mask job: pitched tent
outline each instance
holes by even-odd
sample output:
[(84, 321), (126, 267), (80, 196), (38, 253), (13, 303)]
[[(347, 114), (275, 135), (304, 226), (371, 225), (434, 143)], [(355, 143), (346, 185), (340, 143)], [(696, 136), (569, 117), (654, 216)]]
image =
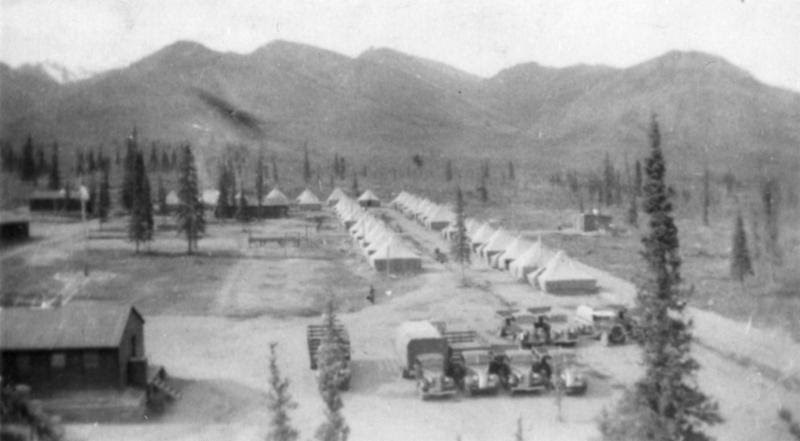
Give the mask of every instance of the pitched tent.
[(421, 258), (414, 252), (404, 245), (398, 237), (395, 236), (388, 240), (372, 254), (369, 258), (370, 263), (376, 271), (396, 274), (403, 273), (417, 272), (421, 270)]
[(486, 242), (486, 243), (479, 248), (479, 253), (487, 262), (487, 264), (490, 263), (491, 257), (496, 254), (503, 252), (514, 239), (510, 234), (500, 227)]
[(201, 200), (204, 206), (208, 208), (212, 208), (217, 206), (218, 201), (220, 192), (214, 189), (207, 189), (202, 191), (201, 196)]
[(278, 188), (273, 188), (273, 190), (264, 197), (261, 202), (260, 212), (258, 213), (259, 217), (266, 218), (271, 218), (286, 217), (288, 214), (290, 201)]
[(452, 223), (455, 223), (456, 215), (450, 208), (443, 206), (438, 206), (425, 218), (426, 226), (430, 229), (436, 231), (440, 231), (444, 229)]
[(560, 251), (541, 269), (528, 275), (529, 282), (543, 291), (555, 294), (567, 294), (590, 293), (596, 292), (597, 288), (597, 280), (583, 269), (579, 268), (575, 261), (569, 258), (564, 251)]
[(381, 203), (380, 199), (370, 190), (365, 190), (359, 197), (357, 201), (361, 206), (366, 207), (380, 207)]
[(529, 249), (533, 244), (519, 235), (502, 253), (495, 255), (492, 259), (492, 266), (504, 270), (508, 270), (511, 263)]
[(525, 281), (528, 274), (541, 268), (554, 256), (554, 252), (543, 245), (541, 238), (513, 261), (509, 265), (509, 269), (515, 278), (521, 281)]
[(337, 187), (331, 192), (326, 201), (327, 205), (331, 206), (337, 204), (339, 200), (343, 199), (348, 197), (341, 188)]
[(296, 199), (297, 207), (302, 210), (313, 211), (317, 211), (321, 210), (321, 203), (317, 196), (308, 189), (305, 189)]
[(477, 228), (470, 238), (471, 245), (474, 251), (477, 251), (478, 247), (486, 243), (489, 239), (495, 232), (495, 231), (487, 222), (478, 228)]
[(176, 191), (174, 190), (170, 190), (166, 196), (166, 204), (168, 207), (175, 208), (179, 205), (180, 205), (180, 200)]

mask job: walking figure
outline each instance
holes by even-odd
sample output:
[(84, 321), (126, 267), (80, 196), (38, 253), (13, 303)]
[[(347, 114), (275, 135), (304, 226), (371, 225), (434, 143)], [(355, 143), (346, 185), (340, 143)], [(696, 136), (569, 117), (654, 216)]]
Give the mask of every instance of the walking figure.
[(375, 290), (373, 285), (370, 285), (368, 296), (366, 297), (368, 301), (372, 304), (376, 303), (375, 302)]

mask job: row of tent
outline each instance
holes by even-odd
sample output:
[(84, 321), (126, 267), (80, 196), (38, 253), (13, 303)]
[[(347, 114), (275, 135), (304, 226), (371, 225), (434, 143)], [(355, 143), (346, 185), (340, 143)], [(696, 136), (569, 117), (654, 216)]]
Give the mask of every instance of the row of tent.
[[(321, 210), (322, 204), (318, 197), (308, 189), (306, 189), (295, 198), (294, 203), (298, 208), (306, 210)], [(281, 191), (277, 188), (273, 188), (267, 195), (263, 196), (260, 205), (265, 206), (289, 206), (293, 204), (288, 197)], [(209, 207), (213, 207), (217, 205), (220, 193), (218, 190), (212, 189), (202, 190), (200, 197), (202, 203)], [(167, 206), (178, 206), (180, 202), (177, 192), (173, 190), (168, 193), (166, 197), (166, 202)], [(237, 193), (234, 198), (238, 199), (241, 194)]]
[[(584, 269), (581, 264), (568, 257), (564, 251), (551, 249), (543, 245), (540, 237), (537, 241), (531, 241), (520, 235), (514, 235), (502, 228), (495, 228), (490, 223), (468, 218), (463, 221), (472, 251), (488, 265), (499, 270), (507, 271), (517, 280), (529, 283), (540, 290), (550, 293), (589, 293), (597, 291), (597, 280)], [(432, 230), (441, 232), (442, 236), (449, 240), (454, 240), (457, 234), (456, 215), (452, 208), (403, 191), (391, 202), (391, 206), (410, 218)]]
[(376, 271), (391, 274), (413, 273), (421, 270), (422, 264), (420, 256), (414, 251), (404, 244), (403, 240), (381, 220), (371, 213), (358, 201), (353, 200), (342, 192), (334, 206), (334, 210), (342, 223), (358, 245), (370, 264)]

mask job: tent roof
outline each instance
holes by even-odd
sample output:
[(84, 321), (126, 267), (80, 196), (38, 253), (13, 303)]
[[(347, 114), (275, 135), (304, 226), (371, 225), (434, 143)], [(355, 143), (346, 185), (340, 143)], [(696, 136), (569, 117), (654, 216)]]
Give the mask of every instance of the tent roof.
[(510, 243), (506, 248), (501, 257), (503, 259), (516, 259), (520, 256), (532, 246), (532, 243), (525, 239), (521, 236), (519, 236)]
[(301, 205), (316, 205), (320, 204), (320, 201), (315, 194), (306, 188), (296, 199), (297, 203)]
[(336, 187), (330, 194), (327, 199), (326, 202), (330, 203), (331, 202), (337, 201), (343, 199), (348, 198), (347, 194), (340, 188)]
[(596, 280), (596, 279), (578, 267), (573, 260), (568, 257), (564, 251), (560, 251), (545, 265), (544, 269), (538, 277), (540, 281), (546, 282), (551, 281), (576, 280)]
[(484, 245), (483, 249), (489, 251), (502, 251), (506, 249), (514, 239), (511, 235), (507, 233), (504, 229), (500, 228), (487, 240), (485, 245)]
[(541, 241), (537, 241), (525, 251), (516, 258), (512, 264), (514, 266), (543, 266), (547, 261), (553, 257), (553, 251), (546, 247)]
[(397, 236), (393, 236), (383, 243), (375, 252), (371, 257), (373, 259), (392, 259), (394, 258), (399, 259), (420, 258), (417, 254), (406, 246), (402, 242)]
[(474, 243), (485, 243), (496, 231), (487, 223), (486, 223), (476, 230), (470, 240)]
[(369, 189), (365, 191), (358, 197), (358, 201), (366, 201), (370, 200), (379, 201), (381, 200)]
[(262, 203), (263, 206), (276, 206), (289, 205), (289, 200), (277, 187), (274, 188), (263, 198)]

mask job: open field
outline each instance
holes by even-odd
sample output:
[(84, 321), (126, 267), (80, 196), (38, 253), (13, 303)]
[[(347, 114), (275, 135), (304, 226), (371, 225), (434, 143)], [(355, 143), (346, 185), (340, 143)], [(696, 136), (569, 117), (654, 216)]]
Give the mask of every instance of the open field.
[[(411, 382), (401, 379), (391, 341), (395, 326), (408, 319), (444, 319), (451, 327), (496, 332), (495, 310), (508, 305), (527, 306), (559, 303), (566, 306), (632, 298), (632, 285), (598, 269), (601, 291), (597, 296), (555, 297), (515, 282), (506, 274), (476, 263), (465, 271), (471, 285), (461, 287), (459, 267), (432, 260), (432, 248), (445, 246), (439, 236), (387, 209), (384, 218), (403, 231), (402, 238), (423, 253), (423, 273), (409, 277), (389, 277), (375, 273), (333, 218), (320, 232), (310, 231), (300, 246), (247, 248), (247, 234), (239, 224), (212, 222), (196, 256), (183, 256), (184, 242), (170, 229), (159, 229), (155, 242), (136, 256), (123, 235), (124, 223), (119, 220), (103, 226), (103, 232), (93, 231), (87, 248), (82, 241), (53, 239), (80, 237), (80, 229), (71, 224), (48, 232), (47, 247), (38, 246), (44, 240), (4, 252), (3, 293), (50, 293), (131, 301), (146, 315), (146, 349), (150, 363), (163, 364), (184, 395), (164, 413), (140, 424), (68, 424), (68, 434), (75, 440), (258, 439), (267, 431), (266, 406), (268, 342), (279, 341), (280, 364), (292, 382), (291, 391), (300, 406), (292, 415), (304, 439), (313, 436), (313, 429), (322, 420), (322, 408), (305, 346), (305, 325), (315, 322), (325, 300), (333, 292), (341, 306), (341, 318), (351, 332), (354, 374), (351, 392), (344, 393), (345, 413), (353, 440), (398, 439), (453, 440), (459, 433), (464, 440), (512, 439), (517, 418), (521, 418), (527, 439), (574, 440), (596, 437), (595, 416), (640, 374), (638, 350), (632, 345), (608, 348), (590, 340), (579, 346), (580, 361), (589, 373), (590, 388), (587, 396), (564, 399), (560, 420), (553, 396), (459, 398), (453, 401), (420, 402)], [(748, 325), (712, 315), (696, 317), (698, 340), (694, 353), (703, 367), (699, 377), (702, 388), (719, 400), (725, 423), (710, 430), (722, 440), (790, 440), (784, 426), (777, 418), (777, 407), (785, 406), (800, 415), (800, 382), (796, 382), (798, 346), (748, 326), (746, 343), (736, 340)], [(250, 224), (253, 236), (306, 235), (304, 221), (293, 219)], [(769, 348), (786, 350), (793, 366), (785, 363), (768, 372), (764, 367), (780, 360)], [(598, 252), (575, 255), (582, 262), (604, 268)], [(373, 307), (364, 300), (369, 285), (375, 286), (379, 298)], [(615, 248), (609, 237), (580, 238), (608, 243), (595, 249)], [(88, 281), (82, 273), (85, 260), (90, 263)], [(624, 238), (631, 248), (637, 240)]]

